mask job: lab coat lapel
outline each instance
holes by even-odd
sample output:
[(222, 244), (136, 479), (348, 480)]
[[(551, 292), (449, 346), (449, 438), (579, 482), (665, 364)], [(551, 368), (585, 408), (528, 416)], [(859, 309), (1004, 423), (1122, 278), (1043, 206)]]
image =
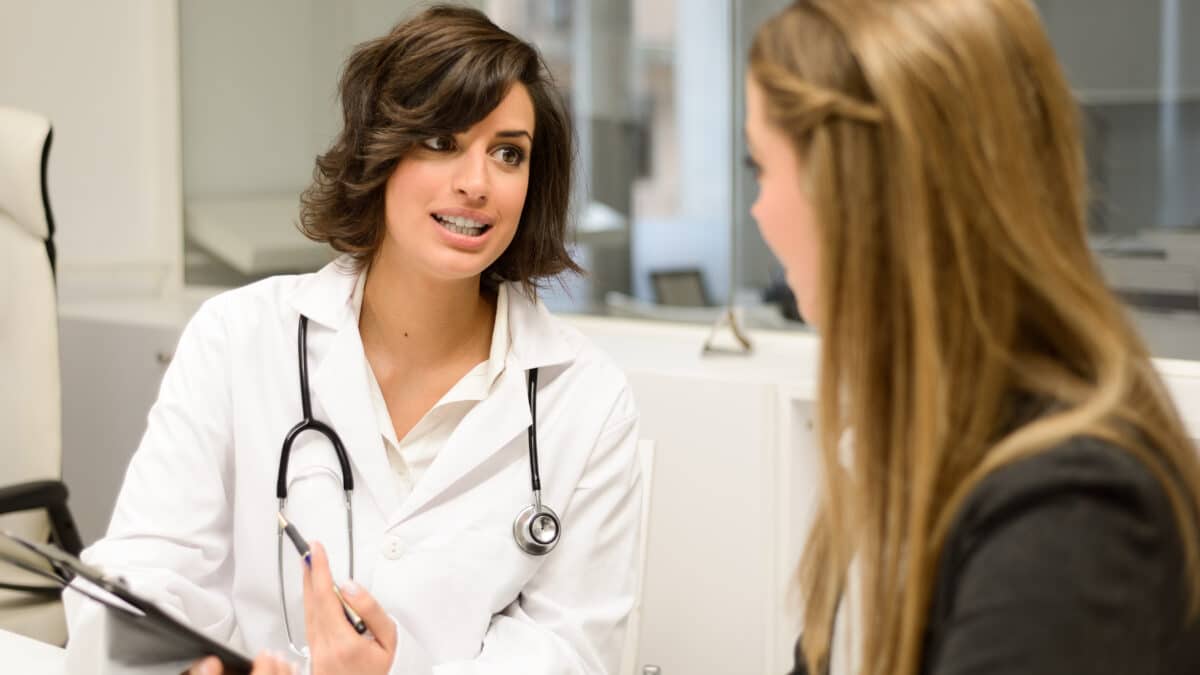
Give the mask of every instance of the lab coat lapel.
[(455, 430), (392, 521), (393, 525), (417, 513), (437, 497), (452, 489), (472, 471), (519, 437), (523, 448), (531, 421), (526, 384), (526, 370), (565, 363), (573, 359), (577, 348), (562, 333), (562, 329), (541, 304), (528, 298), (517, 284), (509, 284), (507, 296), (510, 346), (504, 369), (490, 394), (469, 413)]
[(400, 496), (395, 474), (388, 463), (370, 395), (365, 357), (351, 300), (358, 275), (350, 273), (351, 263), (343, 257), (333, 262), (305, 281), (293, 299), (293, 306), (302, 314), (309, 317), (308, 353), (310, 361), (311, 395), (321, 410), (314, 410), (314, 416), (330, 425), (340, 435), (356, 474), (355, 490), (365, 488), (383, 514), (391, 513), (399, 506)]
[(328, 352), (320, 363), (313, 381), (313, 397), (319, 401), (327, 416), (329, 425), (341, 435), (351, 462), (357, 470), (356, 480), (364, 484), (383, 514), (391, 513), (399, 506), (400, 498), (396, 475), (388, 463), (369, 391), (365, 358), (356, 322), (346, 321), (334, 336)]
[(518, 436), (523, 437), (532, 421), (525, 391), (525, 374), (507, 365), (491, 394), (477, 404), (453, 432), (436, 458), (389, 524), (394, 525), (419, 511), (436, 497), (454, 488), (455, 484)]

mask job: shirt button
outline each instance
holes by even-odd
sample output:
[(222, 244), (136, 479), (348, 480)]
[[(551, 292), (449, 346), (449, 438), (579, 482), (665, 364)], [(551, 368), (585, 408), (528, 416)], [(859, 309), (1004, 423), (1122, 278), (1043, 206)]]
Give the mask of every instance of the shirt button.
[(402, 542), (399, 538), (392, 536), (385, 536), (381, 547), (383, 556), (387, 559), (392, 560), (399, 559), (403, 554)]

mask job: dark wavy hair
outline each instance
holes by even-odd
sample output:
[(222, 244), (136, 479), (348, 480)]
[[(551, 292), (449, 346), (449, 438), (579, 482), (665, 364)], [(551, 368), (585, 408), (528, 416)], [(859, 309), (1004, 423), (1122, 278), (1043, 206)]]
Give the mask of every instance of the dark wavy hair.
[(526, 200), (514, 241), (483, 274), (481, 283), (490, 288), (502, 281), (519, 281), (531, 296), (541, 280), (568, 271), (583, 272), (567, 252), (565, 243), (572, 176), (573, 142), (571, 126), (562, 100), (536, 48), (494, 25), (483, 13), (468, 7), (441, 5), (430, 8), (396, 25), (386, 36), (358, 45), (346, 63), (338, 87), (343, 109), (343, 128), (327, 152), (317, 158), (313, 182), (301, 195), (300, 228), (306, 236), (352, 256), (359, 270), (371, 261), (386, 235), (384, 201), (386, 182), (400, 160), (423, 139), (465, 131), (492, 112), (516, 82), (525, 86), (533, 102), (535, 121)]

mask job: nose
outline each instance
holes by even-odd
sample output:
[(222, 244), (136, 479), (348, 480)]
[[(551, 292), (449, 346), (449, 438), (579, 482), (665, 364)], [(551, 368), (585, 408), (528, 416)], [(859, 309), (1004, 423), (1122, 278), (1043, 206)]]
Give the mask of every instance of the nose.
[(462, 154), (456, 168), (453, 178), (453, 190), (472, 204), (481, 205), (487, 202), (490, 190), (490, 177), (485, 152), (470, 151)]

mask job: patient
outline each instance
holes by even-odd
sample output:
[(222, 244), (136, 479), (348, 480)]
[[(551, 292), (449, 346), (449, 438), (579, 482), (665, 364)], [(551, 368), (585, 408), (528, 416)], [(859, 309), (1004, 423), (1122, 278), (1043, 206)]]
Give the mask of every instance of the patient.
[(796, 673), (895, 675), (1159, 675), (1200, 672), (1200, 471), (1196, 451), (1134, 327), (1099, 275), (1087, 245), (1085, 165), (1076, 106), (1033, 4), (1027, 0), (799, 0), (762, 26), (750, 50), (745, 131), (760, 185), (753, 213), (767, 242), (784, 266), (804, 316), (821, 334), (819, 437), (823, 460), (822, 496), (799, 570), (805, 631), (796, 648)]

